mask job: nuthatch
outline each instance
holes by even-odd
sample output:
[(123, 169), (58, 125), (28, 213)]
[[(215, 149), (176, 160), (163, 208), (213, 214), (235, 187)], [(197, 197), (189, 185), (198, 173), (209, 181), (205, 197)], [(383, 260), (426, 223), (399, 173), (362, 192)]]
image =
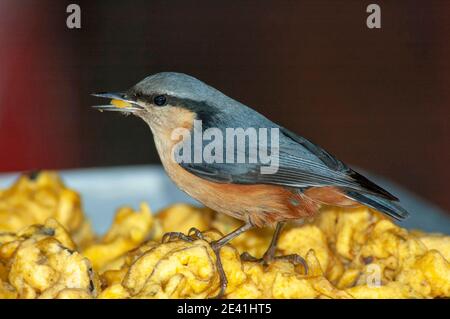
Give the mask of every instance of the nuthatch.
[[(408, 217), (407, 211), (397, 204), (397, 198), (352, 169), (316, 144), (274, 123), (254, 110), (225, 95), (212, 87), (190, 76), (179, 73), (164, 72), (149, 76), (124, 93), (99, 93), (94, 96), (113, 99), (112, 105), (95, 106), (98, 110), (117, 111), (131, 113), (143, 119), (151, 129), (160, 158), (167, 173), (179, 188), (206, 206), (244, 221), (244, 225), (210, 244), (216, 255), (217, 265), (221, 280), (220, 297), (224, 294), (227, 282), (220, 259), (219, 249), (238, 235), (254, 227), (277, 225), (270, 246), (261, 259), (257, 259), (245, 253), (241, 257), (248, 260), (260, 261), (266, 264), (274, 259), (285, 258), (301, 263), (307, 269), (305, 261), (299, 255), (275, 256), (276, 245), (283, 225), (286, 221), (298, 219), (315, 215), (323, 204), (344, 207), (353, 207), (364, 205), (398, 220)], [(226, 130), (232, 128), (277, 130), (278, 139), (269, 146), (277, 152), (277, 169), (270, 173), (264, 173), (262, 169), (264, 164), (257, 160), (242, 162), (196, 160), (186, 162), (175, 160), (176, 145), (181, 140), (173, 138), (175, 131), (181, 128), (195, 134), (194, 124), (196, 120), (202, 123), (201, 134), (214, 127), (226, 135)], [(189, 231), (188, 235), (170, 232), (169, 237), (175, 236), (187, 240), (194, 240)], [(248, 153), (259, 148), (254, 145), (245, 145), (244, 152)], [(205, 141), (201, 141), (201, 149), (206, 148)], [(233, 149), (233, 156), (242, 151)], [(200, 232), (194, 230), (196, 236), (201, 236)]]

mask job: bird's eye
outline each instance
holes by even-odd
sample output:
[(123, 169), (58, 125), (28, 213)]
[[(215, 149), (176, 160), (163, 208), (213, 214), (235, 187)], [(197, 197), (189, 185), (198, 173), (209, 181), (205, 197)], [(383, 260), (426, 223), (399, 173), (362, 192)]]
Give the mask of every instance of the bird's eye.
[(166, 104), (167, 100), (166, 96), (164, 95), (157, 95), (159, 96), (155, 96), (153, 100), (155, 105), (160, 106), (164, 106)]

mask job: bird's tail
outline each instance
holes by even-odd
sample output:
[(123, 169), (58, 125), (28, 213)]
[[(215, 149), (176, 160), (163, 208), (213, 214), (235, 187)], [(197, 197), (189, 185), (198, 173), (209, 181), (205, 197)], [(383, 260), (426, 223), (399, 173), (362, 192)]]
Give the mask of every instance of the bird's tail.
[(371, 208), (384, 213), (389, 216), (395, 219), (400, 221), (405, 219), (410, 215), (407, 211), (396, 202), (385, 198), (370, 194), (363, 194), (353, 191), (345, 191), (346, 195), (351, 198)]

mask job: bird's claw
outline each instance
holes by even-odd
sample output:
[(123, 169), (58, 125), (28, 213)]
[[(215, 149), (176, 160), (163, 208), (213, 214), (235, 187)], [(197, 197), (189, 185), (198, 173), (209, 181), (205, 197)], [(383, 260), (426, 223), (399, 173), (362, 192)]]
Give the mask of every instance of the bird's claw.
[(308, 274), (308, 269), (309, 271), (308, 265), (305, 259), (299, 255), (297, 254), (292, 254), (288, 255), (278, 256), (273, 257), (273, 260), (285, 260), (289, 261), (295, 265), (300, 265), (300, 263), (303, 267), (306, 275)]
[(240, 255), (240, 259), (243, 261), (254, 262), (261, 262), (262, 260), (262, 258), (257, 258), (253, 256), (247, 252), (245, 252)]
[(196, 238), (198, 239), (205, 240), (205, 238), (202, 232), (198, 229), (194, 227), (191, 227), (188, 232), (188, 236), (192, 238)]
[(192, 242), (198, 239), (204, 240), (205, 239), (201, 231), (194, 227), (193, 227), (188, 231), (187, 235), (181, 232), (169, 232), (164, 234), (161, 240), (162, 243), (166, 243), (177, 239), (182, 240), (186, 242)]
[(167, 243), (172, 241), (178, 239), (188, 242), (193, 242), (195, 239), (182, 233), (183, 232), (169, 232), (164, 234), (161, 240), (162, 243)]

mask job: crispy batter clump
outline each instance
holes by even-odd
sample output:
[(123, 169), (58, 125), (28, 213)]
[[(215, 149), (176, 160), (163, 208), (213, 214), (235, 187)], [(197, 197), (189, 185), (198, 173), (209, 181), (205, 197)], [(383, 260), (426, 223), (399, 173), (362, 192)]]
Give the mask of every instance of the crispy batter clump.
[(83, 250), (83, 254), (92, 261), (94, 268), (103, 271), (114, 268), (121, 265), (123, 261), (124, 254), (129, 251), (139, 246), (151, 232), (154, 222), (153, 216), (147, 204), (141, 204), (140, 211), (135, 212), (130, 207), (124, 207), (118, 210), (110, 230), (97, 242), (87, 247)]
[[(450, 296), (449, 236), (411, 232), (397, 226), (380, 214), (365, 208), (347, 210), (328, 207), (314, 220), (307, 223), (287, 226), (279, 241), (279, 255), (298, 254), (305, 258), (310, 270), (306, 275), (302, 267), (280, 259), (266, 267), (256, 262), (241, 262), (239, 255), (246, 250), (260, 257), (270, 241), (271, 232), (264, 230), (256, 230), (243, 235), (221, 250), (221, 258), (229, 281), (226, 296), (230, 298), (421, 298)], [(148, 242), (136, 250), (129, 253), (126, 261), (120, 270), (108, 271), (103, 274), (105, 288), (99, 297), (106, 298), (202, 298), (214, 296), (220, 290), (214, 255), (207, 242), (221, 236), (216, 232), (208, 232), (206, 240), (197, 240), (191, 243), (178, 240), (168, 243)], [(157, 215), (157, 221), (164, 226), (161, 232), (182, 231), (186, 233), (192, 226), (204, 229), (217, 228), (227, 232), (239, 226), (240, 222), (222, 215), (209, 216), (204, 220), (198, 219), (198, 214), (203, 213), (200, 209), (178, 205), (165, 210), (163, 215)], [(189, 219), (185, 214), (191, 214), (193, 223), (185, 223)]]
[(94, 236), (89, 223), (85, 218), (81, 206), (81, 200), (79, 195), (73, 190), (66, 187), (56, 173), (43, 171), (39, 173), (24, 174), (8, 189), (0, 190), (0, 232), (16, 232), (27, 226), (34, 224), (42, 224), (49, 218), (54, 218), (69, 232), (75, 242), (80, 246), (84, 246), (92, 242)]
[[(94, 241), (91, 232), (81, 233), (82, 225), (88, 225), (83, 216), (76, 193), (67, 189), (54, 174), (42, 173), (36, 181), (23, 177), (8, 190), (0, 191), (0, 298), (203, 298), (217, 296), (220, 282), (214, 253), (208, 244), (241, 225), (241, 222), (208, 209), (185, 205), (174, 205), (153, 216), (145, 203), (136, 212), (129, 208), (120, 208), (109, 231), (101, 238)], [(283, 260), (277, 260), (266, 266), (256, 262), (242, 262), (239, 256), (244, 251), (256, 257), (262, 256), (270, 241), (273, 229), (252, 230), (238, 237), (221, 250), (221, 258), (228, 281), (226, 298), (419, 298), (450, 297), (450, 237), (439, 234), (428, 234), (418, 231), (409, 231), (397, 226), (383, 215), (365, 208), (344, 209), (327, 207), (314, 219), (288, 225), (280, 237), (277, 255), (298, 254), (306, 259), (309, 270), (307, 275), (302, 266)], [(191, 241), (176, 240), (161, 243), (163, 233), (177, 231), (187, 233), (192, 226), (203, 231), (204, 238)], [(63, 193), (70, 193), (71, 202), (64, 198)]]
[(93, 270), (90, 261), (75, 250), (75, 245), (69, 235), (61, 225), (55, 219), (48, 219), (45, 224), (29, 226), (4, 242), (0, 247), (0, 263), (2, 267), (0, 296), (16, 298), (92, 298), (97, 296), (100, 285), (99, 278)]

